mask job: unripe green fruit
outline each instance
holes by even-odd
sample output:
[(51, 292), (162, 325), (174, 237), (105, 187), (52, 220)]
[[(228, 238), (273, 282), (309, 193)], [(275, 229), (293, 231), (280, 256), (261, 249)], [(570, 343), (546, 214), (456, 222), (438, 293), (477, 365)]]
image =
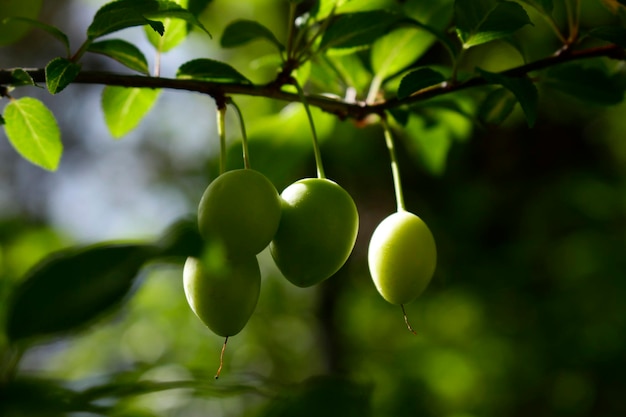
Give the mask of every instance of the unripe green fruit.
[(339, 270), (347, 260), (354, 246), (357, 235), (359, 222), (357, 208), (349, 193), (333, 181), (327, 179), (310, 178), (300, 180), (292, 184), (281, 193), (282, 200), (282, 216), (278, 230), (270, 245), (271, 254), (279, 269), (288, 280), (299, 287), (308, 287), (327, 279)]
[(199, 204), (198, 213), (198, 222), (200, 234), (208, 241), (213, 242), (217, 241), (224, 245), (227, 252), (238, 256), (244, 254), (255, 255), (262, 251), (271, 241), (277, 230), (281, 214), (281, 202), (277, 191), (273, 184), (260, 172), (250, 169), (241, 169), (225, 172), (213, 181), (206, 189)]
[(368, 260), (370, 272), (377, 289), (384, 299), (393, 304), (406, 304), (418, 297), (425, 289), (429, 283), (435, 271), (437, 255), (435, 241), (428, 227), (417, 215), (404, 211), (399, 211), (389, 216), (382, 221), (375, 230), (371, 238), (368, 251)]
[(0, 45), (7, 45), (17, 41), (25, 35), (33, 26), (27, 23), (15, 21), (16, 22), (1, 23), (6, 17), (23, 17), (32, 19), (36, 19), (42, 7), (43, 0), (2, 0), (0, 3)]
[(233, 336), (241, 331), (251, 316), (255, 308), (259, 297), (261, 278), (258, 262), (255, 255), (249, 255), (228, 260), (222, 265), (209, 268), (197, 258), (191, 257), (187, 258), (183, 271), (184, 289), (188, 303), (193, 311), (209, 329), (218, 335), (225, 337)]

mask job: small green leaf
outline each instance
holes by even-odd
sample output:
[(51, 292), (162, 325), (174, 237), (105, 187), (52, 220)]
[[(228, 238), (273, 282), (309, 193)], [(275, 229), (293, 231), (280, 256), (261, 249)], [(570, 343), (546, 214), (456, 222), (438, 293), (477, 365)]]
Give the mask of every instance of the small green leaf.
[(333, 19), (323, 36), (320, 45), (320, 50), (324, 50), (332, 48), (351, 48), (366, 47), (373, 43), (376, 39), (386, 34), (393, 25), (398, 23), (402, 20), (409, 20), (401, 15), (382, 10), (370, 11), (340, 14), (333, 17)]
[(12, 342), (37, 337), (52, 335), (78, 329), (119, 305), (128, 294), (141, 267), (155, 255), (155, 248), (149, 245), (127, 244), (103, 244), (82, 248), (71, 248), (54, 254), (31, 269), (13, 293), (7, 310), (7, 335)]
[(526, 77), (509, 77), (505, 75), (489, 72), (479, 69), (478, 70), (479, 72), (484, 79), (489, 83), (499, 85), (511, 91), (520, 104), (525, 114), (527, 123), (529, 127), (533, 126), (537, 117), (538, 97), (537, 89), (531, 80)]
[(624, 86), (617, 77), (610, 76), (602, 69), (595, 67), (584, 67), (577, 64), (569, 64), (553, 67), (548, 70), (544, 82), (548, 85), (567, 94), (577, 98), (585, 102), (594, 103), (602, 105), (613, 105), (622, 102), (624, 95)]
[(5, 119), (4, 119), (3, 115), (0, 114), (0, 125), (5, 125), (6, 123)]
[(174, 18), (181, 19), (193, 26), (197, 26), (210, 35), (206, 29), (193, 14), (176, 3), (172, 1), (164, 0), (117, 0), (102, 6), (96, 13), (92, 22), (87, 30), (87, 35), (89, 39), (93, 39), (127, 28), (135, 26), (148, 25), (162, 36), (164, 32), (164, 26), (162, 22), (150, 19), (163, 18)]
[[(164, 24), (164, 33), (161, 35), (154, 31), (147, 26), (144, 26), (144, 30), (149, 41), (155, 48), (159, 52), (166, 52), (176, 47), (186, 39), (190, 31), (192, 26), (183, 20), (170, 18), (166, 18), (162, 19), (156, 19)], [(175, 0), (180, 6), (186, 8), (188, 5), (188, 0)], [(195, 13), (194, 16), (198, 16)]]
[(87, 49), (89, 52), (101, 54), (109, 57), (119, 62), (129, 68), (144, 74), (149, 74), (149, 70), (147, 60), (141, 51), (134, 45), (126, 41), (118, 39), (111, 39), (107, 40), (91, 43)]
[(59, 128), (53, 115), (47, 107), (39, 100), (28, 97), (12, 100), (4, 109), (5, 124), (5, 131), (9, 140), (18, 153), (31, 162), (45, 169), (52, 171), (57, 169), (63, 150), (63, 146), (61, 142)]
[(48, 63), (45, 69), (46, 81), (47, 88), (51, 94), (57, 94), (71, 83), (79, 73), (81, 69), (81, 65), (68, 59), (59, 57), (54, 59)]
[(241, 19), (231, 23), (225, 28), (220, 41), (222, 47), (227, 48), (238, 47), (254, 40), (261, 39), (267, 40), (276, 46), (279, 51), (283, 51), (285, 48), (284, 46), (269, 29), (256, 21)]
[(26, 71), (20, 68), (19, 68), (12, 71), (11, 74), (12, 81), (10, 85), (17, 87), (20, 86), (34, 86), (36, 85), (33, 79), (30, 74)]
[(445, 81), (445, 77), (440, 73), (429, 68), (420, 68), (407, 74), (401, 81), (398, 90), (398, 98), (402, 99), (424, 88), (438, 84)]
[(244, 76), (228, 64), (210, 59), (201, 58), (186, 62), (178, 69), (176, 77), (182, 79), (193, 79), (213, 82), (232, 83), (243, 83), (250, 84), (251, 82)]
[(145, 33), (150, 43), (154, 46), (157, 51), (166, 52), (176, 47), (186, 39), (189, 33), (189, 26), (185, 21), (178, 19), (167, 18), (158, 20), (164, 24), (164, 31), (163, 36), (145, 26)]
[(526, 12), (520, 4), (510, 1), (503, 1), (497, 2), (493, 7), (493, 2), (486, 0), (455, 0), (455, 18), (457, 25), (457, 34), (465, 49), (511, 35), (526, 24), (532, 24)]
[(25, 23), (29, 25), (45, 31), (61, 42), (64, 46), (67, 52), (68, 57), (70, 54), (70, 45), (68, 36), (57, 27), (40, 22), (40, 21), (24, 17), (10, 17), (3, 20), (3, 22), (13, 22), (13, 21)]
[(626, 28), (618, 26), (602, 26), (591, 29), (588, 33), (588, 35), (599, 39), (613, 43), (622, 47), (626, 49)]
[(500, 125), (512, 112), (517, 102), (516, 97), (507, 88), (496, 88), (488, 94), (479, 107), (478, 112), (478, 119), (485, 125)]
[(135, 128), (150, 110), (156, 101), (160, 92), (158, 89), (138, 88), (132, 88), (113, 86), (107, 86), (103, 89), (102, 96), (102, 106), (107, 126), (113, 137), (120, 138)]

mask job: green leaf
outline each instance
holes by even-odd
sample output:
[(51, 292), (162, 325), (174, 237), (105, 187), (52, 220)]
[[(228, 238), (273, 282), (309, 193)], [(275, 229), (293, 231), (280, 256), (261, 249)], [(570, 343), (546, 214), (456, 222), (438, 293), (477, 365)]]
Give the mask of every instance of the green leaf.
[(87, 49), (89, 52), (101, 54), (109, 57), (119, 62), (129, 68), (144, 74), (149, 74), (149, 70), (147, 60), (141, 51), (134, 45), (126, 41), (118, 39), (111, 39), (107, 40), (91, 43)]
[(237, 47), (258, 39), (264, 39), (275, 45), (279, 51), (283, 51), (285, 48), (284, 46), (269, 29), (256, 21), (241, 19), (231, 23), (225, 28), (220, 41), (221, 47), (228, 48)]
[(81, 69), (81, 65), (68, 59), (59, 57), (54, 59), (48, 63), (45, 69), (46, 81), (47, 88), (51, 94), (56, 94), (63, 90), (68, 85), (72, 82), (79, 73)]
[(438, 84), (445, 81), (445, 77), (440, 73), (429, 68), (419, 68), (403, 77), (400, 83), (397, 94), (399, 99), (402, 99), (424, 88)]
[(5, 125), (6, 123), (5, 119), (4, 119), (3, 115), (0, 114), (0, 125)]
[(7, 311), (7, 335), (12, 342), (37, 337), (52, 335), (78, 329), (119, 305), (128, 294), (141, 267), (154, 256), (155, 250), (154, 246), (133, 244), (103, 244), (82, 248), (71, 248), (54, 254), (31, 269), (13, 292)]
[(189, 256), (196, 257), (200, 257), (204, 248), (204, 241), (199, 233), (198, 227), (197, 216), (183, 218), (177, 221), (170, 226), (166, 230), (160, 238), (157, 244), (160, 249), (159, 258), (177, 258), (183, 261)]
[(4, 128), (8, 139), (19, 154), (34, 164), (48, 170), (53, 171), (57, 169), (63, 150), (63, 146), (61, 142), (59, 128), (53, 115), (47, 107), (39, 100), (28, 97), (13, 100), (5, 107), (4, 114), (6, 124)]
[(588, 35), (593, 37), (613, 43), (618, 45), (626, 49), (626, 28), (618, 26), (602, 26), (591, 29), (588, 33)]
[(457, 26), (457, 34), (465, 49), (508, 36), (527, 24), (532, 24), (526, 12), (520, 4), (510, 1), (505, 1), (497, 2), (494, 7), (493, 2), (486, 0), (455, 0), (455, 18)]
[(200, 16), (200, 15), (208, 6), (213, 0), (188, 0), (188, 4), (187, 8), (195, 17)]
[(93, 39), (127, 28), (135, 26), (148, 25), (162, 36), (164, 32), (164, 26), (162, 22), (152, 19), (161, 18), (174, 18), (181, 19), (190, 24), (198, 27), (210, 35), (208, 31), (197, 19), (193, 14), (176, 3), (172, 1), (164, 0), (117, 0), (101, 7), (97, 12), (92, 22), (87, 30), (87, 35), (89, 39)]
[(150, 110), (159, 96), (160, 90), (156, 89), (140, 88), (133, 88), (113, 86), (107, 86), (103, 89), (102, 96), (102, 106), (107, 126), (113, 137), (120, 138), (138, 126), (141, 121)]
[(371, 44), (378, 38), (386, 34), (393, 25), (403, 20), (409, 20), (401, 15), (382, 10), (371, 11), (340, 14), (335, 16), (323, 36), (320, 45), (320, 50), (326, 50), (332, 48), (352, 48), (365, 47)]
[(488, 94), (481, 104), (478, 110), (478, 118), (483, 125), (500, 125), (512, 112), (517, 102), (516, 97), (507, 88), (496, 88)]
[(448, 153), (453, 143), (470, 137), (473, 125), (471, 121), (459, 112), (445, 108), (438, 108), (432, 107), (427, 110), (427, 115), (419, 115), (413, 114), (409, 116), (409, 120), (404, 131), (409, 139), (409, 148), (413, 154), (432, 175), (440, 175), (445, 171)]
[(69, 57), (70, 53), (70, 45), (68, 36), (58, 28), (54, 26), (46, 24), (37, 20), (32, 19), (24, 17), (10, 17), (3, 20), (3, 22), (13, 22), (13, 21), (25, 23), (29, 25), (45, 31), (61, 42), (64, 46)]
[(372, 46), (370, 57), (374, 72), (378, 78), (385, 79), (389, 76), (396, 74), (408, 67), (424, 54), (432, 45), (435, 39), (429, 32), (419, 28), (409, 27), (405, 28), (399, 28), (376, 40)]
[(11, 76), (12, 80), (10, 85), (17, 87), (20, 86), (34, 86), (36, 85), (33, 79), (30, 74), (26, 71), (20, 68), (11, 71)]
[[(145, 32), (149, 41), (155, 48), (158, 52), (166, 52), (176, 47), (186, 39), (192, 26), (180, 19), (164, 18), (165, 19), (157, 19), (162, 22), (164, 26), (164, 31), (163, 35), (160, 35), (146, 26), (144, 26)], [(185, 0), (174, 0), (182, 7), (187, 7), (189, 1)], [(198, 16), (195, 13), (194, 16)]]
[(594, 67), (583, 67), (577, 64), (569, 64), (553, 67), (548, 70), (544, 82), (548, 85), (567, 94), (577, 98), (585, 102), (594, 103), (602, 105), (613, 105), (622, 102), (624, 95), (624, 84), (616, 77), (609, 76), (604, 70)]
[(539, 11), (539, 12), (549, 16), (551, 15), (554, 7), (553, 2), (552, 0), (522, 0), (522, 3), (523, 2), (530, 5)]
[(164, 24), (164, 33), (162, 36), (145, 26), (145, 33), (150, 43), (154, 46), (157, 51), (166, 52), (176, 47), (186, 39), (189, 33), (189, 26), (185, 21), (177, 19), (165, 18), (167, 19), (158, 19)]
[(191, 79), (214, 82), (231, 83), (243, 83), (250, 84), (251, 82), (244, 76), (228, 64), (210, 59), (201, 58), (186, 62), (177, 71), (177, 78), (184, 79)]
[(477, 70), (488, 83), (499, 85), (511, 91), (520, 104), (525, 114), (527, 123), (529, 127), (533, 126), (537, 117), (538, 97), (538, 93), (536, 88), (532, 81), (526, 77), (509, 77), (505, 75), (489, 72), (479, 69)]

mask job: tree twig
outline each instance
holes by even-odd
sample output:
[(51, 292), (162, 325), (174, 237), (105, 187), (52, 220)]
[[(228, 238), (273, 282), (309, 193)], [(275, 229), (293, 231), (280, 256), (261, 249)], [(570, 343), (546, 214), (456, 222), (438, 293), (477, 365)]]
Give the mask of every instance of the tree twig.
[[(197, 80), (165, 78), (97, 71), (82, 71), (72, 82), (78, 84), (92, 84), (131, 87), (183, 90), (207, 94), (215, 98), (223, 97), (227, 95), (241, 95), (263, 97), (290, 102), (298, 102), (302, 100), (297, 94), (285, 91), (275, 81), (262, 85), (257, 85), (238, 83), (221, 83)], [(382, 115), (385, 111), (462, 90), (487, 84), (486, 80), (478, 75), (465, 81), (457, 83), (442, 83), (422, 90), (402, 99), (395, 97), (374, 103), (356, 102), (347, 102), (340, 99), (317, 95), (306, 96), (309, 105), (338, 116), (343, 119), (351, 119), (361, 120), (372, 114)], [(600, 57), (605, 57), (622, 60), (626, 58), (626, 51), (619, 45), (611, 44), (603, 46), (553, 55), (539, 60), (503, 71), (501, 74), (511, 77), (522, 77), (530, 73), (567, 62)], [(36, 83), (45, 83), (45, 69), (25, 69)], [(8, 85), (12, 83), (12, 69), (0, 69), (0, 85)]]

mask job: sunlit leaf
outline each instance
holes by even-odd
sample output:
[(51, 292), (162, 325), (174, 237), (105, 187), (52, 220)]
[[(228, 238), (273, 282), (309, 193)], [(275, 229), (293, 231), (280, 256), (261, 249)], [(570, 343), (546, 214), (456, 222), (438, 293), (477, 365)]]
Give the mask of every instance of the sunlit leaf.
[(68, 57), (70, 53), (70, 45), (68, 36), (66, 34), (56, 27), (36, 20), (24, 17), (10, 17), (5, 19), (4, 18), (4, 22), (21, 22), (37, 28), (43, 30), (61, 42), (64, 46), (67, 52)]
[(510, 1), (501, 1), (494, 4), (490, 1), (486, 0), (455, 0), (455, 19), (457, 26), (457, 34), (462, 43), (464, 48), (468, 48), (511, 35), (519, 29), (527, 24), (532, 24), (525, 10), (517, 3)]
[(422, 29), (411, 27), (407, 27), (394, 30), (375, 41), (371, 50), (371, 61), (373, 70), (377, 77), (384, 79), (391, 75), (395, 74), (406, 68), (412, 64), (430, 48), (434, 41), (435, 37)]
[(520, 104), (525, 114), (528, 126), (532, 127), (534, 124), (537, 116), (538, 98), (538, 94), (537, 89), (532, 81), (526, 77), (510, 77), (500, 74), (485, 71), (479, 69), (479, 73), (491, 84), (501, 85), (503, 87), (511, 91)]
[(322, 37), (320, 49), (325, 50), (331, 48), (351, 48), (369, 46), (372, 42), (386, 33), (396, 23), (406, 18), (401, 15), (382, 10), (372, 11), (348, 13), (335, 16)]
[(230, 82), (251, 83), (248, 79), (231, 66), (223, 62), (210, 59), (201, 58), (186, 62), (177, 71), (177, 78), (184, 79), (193, 79), (207, 81), (228, 83)]
[(164, 0), (117, 0), (101, 7), (97, 12), (87, 31), (88, 39), (93, 39), (127, 28), (135, 26), (149, 25), (155, 31), (161, 35), (164, 33), (164, 26), (162, 22), (152, 19), (161, 18), (174, 18), (181, 19), (190, 24), (198, 27), (207, 33), (209, 33), (193, 14), (176, 3), (172, 1)]
[(109, 39), (107, 40), (91, 43), (88, 48), (89, 53), (90, 52), (101, 54), (109, 57), (121, 63), (127, 67), (134, 70), (145, 74), (149, 74), (149, 70), (147, 60), (141, 51), (134, 45), (126, 41), (118, 39)]
[(160, 90), (156, 89), (140, 88), (132, 88), (113, 86), (107, 86), (103, 89), (102, 96), (102, 106), (107, 126), (112, 135), (116, 138), (120, 138), (135, 128), (150, 110), (159, 96)]
[(45, 169), (52, 171), (57, 169), (63, 150), (63, 146), (61, 142), (59, 129), (53, 114), (41, 101), (30, 97), (25, 97), (12, 101), (5, 107), (4, 112), (5, 123), (4, 127), (7, 137), (18, 153), (31, 162)]
[(505, 88), (497, 88), (489, 93), (479, 106), (478, 113), (478, 118), (484, 125), (500, 125), (511, 114), (518, 101), (511, 91)]
[(250, 20), (245, 20), (243, 19), (232, 22), (225, 28), (220, 41), (221, 47), (230, 48), (240, 46), (257, 39), (264, 39), (274, 44), (280, 52), (286, 48), (284, 46), (270, 30), (258, 22)]
[(155, 248), (149, 245), (127, 244), (104, 244), (83, 248), (71, 248), (54, 254), (38, 264), (30, 270), (14, 291), (8, 306), (6, 327), (8, 338), (14, 342), (35, 337), (52, 335), (80, 328), (120, 304), (129, 292), (140, 269), (155, 254)]
[(425, 88), (438, 84), (445, 81), (445, 77), (440, 73), (429, 68), (420, 68), (411, 72), (402, 78), (398, 91), (398, 98), (402, 99), (409, 96), (413, 93)]
[(604, 105), (611, 105), (620, 103), (624, 97), (624, 85), (618, 78), (610, 76), (604, 71), (599, 68), (593, 67), (585, 67), (575, 64), (562, 65), (551, 68), (547, 71), (547, 76), (544, 82), (548, 85), (567, 94), (586, 102)]
[[(144, 26), (146, 35), (149, 41), (155, 48), (158, 52), (167, 52), (180, 44), (186, 39), (192, 26), (183, 20), (170, 18), (165, 18), (163, 19), (156, 19), (163, 23), (164, 27), (164, 33), (161, 35), (154, 31), (147, 26)], [(187, 0), (176, 0), (176, 3), (186, 8), (188, 4)], [(195, 13), (194, 16), (198, 16)]]
[(45, 71), (47, 88), (51, 94), (57, 94), (70, 84), (80, 72), (81, 68), (81, 64), (75, 62), (65, 58), (58, 57), (49, 62), (46, 66)]

